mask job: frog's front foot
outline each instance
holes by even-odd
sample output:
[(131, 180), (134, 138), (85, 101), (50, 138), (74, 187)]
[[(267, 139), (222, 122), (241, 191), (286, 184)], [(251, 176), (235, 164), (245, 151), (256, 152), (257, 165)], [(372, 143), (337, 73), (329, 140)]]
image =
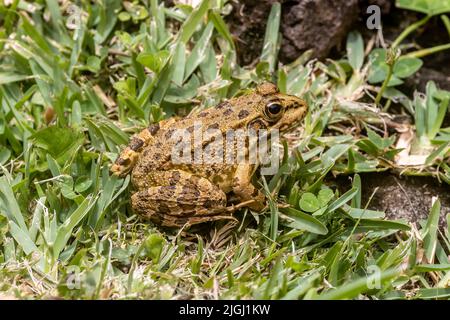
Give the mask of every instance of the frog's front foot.
[(258, 212), (263, 210), (265, 206), (265, 198), (264, 194), (252, 185), (251, 179), (254, 169), (252, 165), (246, 163), (242, 164), (239, 164), (236, 170), (235, 175), (233, 181), (233, 192), (243, 201), (253, 200), (253, 202), (248, 204), (248, 206), (251, 210), (258, 211)]

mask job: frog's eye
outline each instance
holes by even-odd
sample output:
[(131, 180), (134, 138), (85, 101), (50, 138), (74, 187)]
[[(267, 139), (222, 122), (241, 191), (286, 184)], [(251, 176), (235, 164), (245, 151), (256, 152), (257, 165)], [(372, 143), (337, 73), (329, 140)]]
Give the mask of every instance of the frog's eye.
[(276, 117), (282, 113), (283, 108), (281, 104), (277, 102), (273, 102), (266, 105), (266, 114), (271, 117)]

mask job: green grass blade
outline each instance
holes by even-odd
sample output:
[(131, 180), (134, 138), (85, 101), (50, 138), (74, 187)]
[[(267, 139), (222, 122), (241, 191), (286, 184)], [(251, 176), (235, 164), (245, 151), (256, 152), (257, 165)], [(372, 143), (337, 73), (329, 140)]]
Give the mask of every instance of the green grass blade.
[(277, 2), (272, 5), (272, 7), (269, 16), (266, 29), (264, 40), (263, 48), (260, 60), (269, 63), (269, 72), (274, 72), (277, 60), (279, 40), (279, 32), (281, 12), (281, 4)]
[(210, 0), (203, 0), (193, 11), (185, 21), (182, 26), (178, 35), (178, 40), (185, 44), (189, 41), (189, 40), (193, 34), (200, 25), (202, 19), (206, 13), (208, 9), (210, 4)]

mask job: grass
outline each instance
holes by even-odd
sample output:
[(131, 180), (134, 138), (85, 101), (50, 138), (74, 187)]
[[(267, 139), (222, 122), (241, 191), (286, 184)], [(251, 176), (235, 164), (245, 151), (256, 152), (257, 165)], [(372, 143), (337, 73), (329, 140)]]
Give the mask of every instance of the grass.
[[(0, 217), (0, 296), (23, 298), (46, 298), (55, 296), (78, 299), (247, 299), (437, 299), (450, 297), (450, 231), (437, 228), (440, 205), (439, 198), (435, 201), (427, 221), (417, 225), (384, 219), (384, 213), (367, 209), (368, 203), (362, 203), (361, 179), (358, 173), (399, 169), (408, 174), (430, 175), (446, 184), (450, 183), (450, 128), (442, 127), (450, 95), (431, 83), (424, 94), (408, 98), (395, 87), (421, 67), (416, 58), (402, 57), (395, 61), (391, 83), (380, 55), (366, 54), (360, 33), (352, 32), (348, 37), (346, 54), (340, 61), (311, 61), (309, 51), (287, 66), (278, 63), (280, 5), (273, 5), (260, 61), (251, 70), (237, 65), (234, 41), (224, 21), (227, 4), (220, 1), (203, 1), (195, 8), (185, 5), (167, 8), (156, 0), (128, 2), (113, 0), (95, 2), (64, 2), (61, 7), (56, 0), (29, 2), (15, 0), (8, 6), (0, 5)], [(285, 136), (283, 161), (278, 174), (261, 178), (260, 186), (269, 196), (269, 210), (260, 214), (244, 210), (238, 213), (240, 224), (235, 228), (218, 222), (206, 236), (157, 228), (136, 216), (129, 207), (129, 178), (119, 179), (109, 175), (108, 168), (130, 136), (149, 124), (173, 115), (206, 108), (253, 86), (263, 80), (276, 81), (281, 91), (305, 97), (311, 107), (302, 127)], [(384, 126), (390, 119), (389, 107), (398, 101), (416, 123), (408, 127), (415, 132), (414, 148), (402, 158), (423, 155), (423, 161), (407, 167), (398, 166), (397, 134)], [(337, 175), (353, 175), (353, 183), (342, 195), (324, 181)]]

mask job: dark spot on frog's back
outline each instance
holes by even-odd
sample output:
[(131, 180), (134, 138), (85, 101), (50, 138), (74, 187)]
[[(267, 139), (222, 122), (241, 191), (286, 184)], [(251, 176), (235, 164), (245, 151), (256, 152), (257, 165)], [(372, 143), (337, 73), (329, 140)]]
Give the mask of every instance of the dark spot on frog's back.
[(159, 153), (155, 153), (154, 152), (153, 157), (155, 160), (159, 160), (161, 158), (161, 154)]
[(186, 185), (182, 187), (180, 198), (185, 199), (194, 198), (194, 199), (199, 197), (200, 196), (200, 192), (199, 191), (195, 186), (190, 186)]
[(241, 110), (238, 115), (239, 120), (240, 119), (243, 119), (247, 117), (250, 114), (249, 111), (245, 110)]
[(229, 105), (229, 102), (225, 101), (220, 103), (214, 108), (221, 110), (219, 109), (221, 109), (225, 108), (224, 107)]
[(223, 115), (227, 116), (233, 113), (233, 110), (230, 108), (226, 109), (223, 113)]
[(137, 137), (133, 137), (130, 142), (130, 149), (134, 151), (138, 151), (144, 144), (144, 141)]
[(118, 158), (116, 162), (116, 164), (121, 165), (128, 165), (130, 163), (130, 159), (126, 158), (127, 159), (122, 158)]
[(172, 185), (174, 185), (178, 183), (180, 179), (180, 175), (181, 176), (179, 171), (174, 171), (171, 176), (169, 180), (169, 183)]
[(166, 139), (170, 139), (172, 138), (172, 134), (173, 134), (175, 130), (174, 129), (170, 129), (165, 133), (165, 137)]
[(148, 131), (153, 135), (154, 135), (159, 131), (160, 127), (159, 123), (155, 123), (157, 124), (153, 124), (148, 127)]
[(164, 186), (160, 187), (159, 192), (162, 197), (168, 199), (174, 195), (176, 188), (175, 184), (170, 186)]
[(209, 124), (208, 129), (219, 129), (219, 124), (218, 123), (214, 123), (210, 125)]
[(206, 117), (210, 114), (206, 111), (203, 111), (199, 113), (198, 116), (199, 117), (203, 117), (201, 118)]

